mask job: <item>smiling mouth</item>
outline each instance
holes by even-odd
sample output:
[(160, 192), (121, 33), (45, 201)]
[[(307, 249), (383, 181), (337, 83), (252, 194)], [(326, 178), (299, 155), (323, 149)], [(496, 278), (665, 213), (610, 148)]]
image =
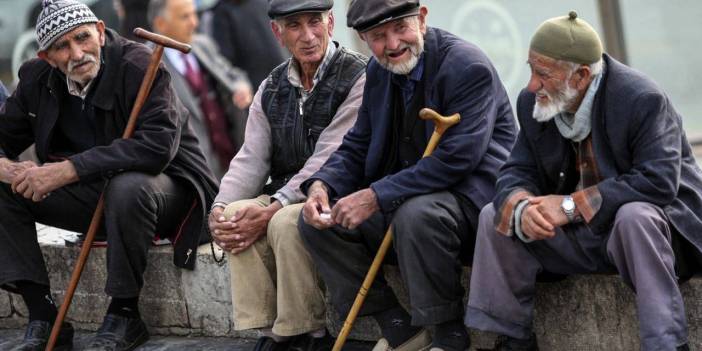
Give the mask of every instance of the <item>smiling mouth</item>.
[(390, 53), (387, 55), (391, 58), (395, 59), (400, 57), (410, 48), (403, 48), (402, 50), (395, 52)]

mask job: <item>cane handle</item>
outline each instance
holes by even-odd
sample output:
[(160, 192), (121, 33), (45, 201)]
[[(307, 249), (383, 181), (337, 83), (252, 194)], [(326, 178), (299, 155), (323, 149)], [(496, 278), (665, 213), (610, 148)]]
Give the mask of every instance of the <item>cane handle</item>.
[(448, 116), (444, 116), (429, 108), (422, 108), (419, 113), (419, 117), (424, 120), (432, 120), (435, 125), (435, 129), (439, 134), (443, 134), (448, 128), (456, 124), (460, 121), (460, 116), (458, 113)]
[(191, 46), (187, 44), (182, 43), (168, 37), (154, 33), (148, 31), (141, 28), (135, 28), (133, 32), (137, 37), (150, 41), (158, 45), (175, 49), (185, 54), (189, 53), (191, 50)]

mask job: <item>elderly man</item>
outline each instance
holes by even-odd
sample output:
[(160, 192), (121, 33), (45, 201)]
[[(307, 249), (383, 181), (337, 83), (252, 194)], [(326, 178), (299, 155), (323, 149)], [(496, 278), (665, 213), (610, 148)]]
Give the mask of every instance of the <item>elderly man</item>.
[(537, 350), (532, 328), (533, 308), (536, 275), (542, 271), (562, 274), (617, 272), (636, 293), (642, 350), (687, 350), (687, 329), (683, 303), (677, 283), (675, 245), (694, 256), (702, 246), (702, 175), (692, 155), (678, 114), (665, 94), (654, 82), (603, 53), (599, 37), (589, 24), (572, 12), (567, 16), (549, 19), (538, 28), (531, 41), (528, 61), (532, 73), (527, 87), (520, 95), (517, 106), (521, 130), (509, 160), (501, 172), (497, 186), (498, 194), (493, 205), (486, 206), (481, 213), (466, 319), (467, 326), (500, 333), (496, 350)]
[[(141, 111), (133, 138), (124, 141), (121, 137), (152, 53), (146, 46), (123, 39), (97, 19), (87, 6), (74, 0), (45, 0), (36, 27), (40, 58), (25, 63), (20, 70), (18, 87), (0, 111), (0, 283), (0, 287), (21, 295), (29, 311), (29, 322), (25, 338), (14, 350), (43, 350), (56, 314), (56, 308), (51, 297), (47, 271), (36, 237), (35, 221), (69, 230), (83, 232), (87, 229), (101, 191), (105, 197), (104, 221), (99, 235), (107, 235), (107, 279), (105, 292), (112, 298), (102, 325), (87, 350), (131, 350), (149, 338), (138, 309), (138, 299), (144, 282), (142, 276), (147, 264), (147, 251), (156, 233), (162, 238), (170, 236), (174, 244), (175, 265), (190, 269), (194, 268), (196, 247), (207, 237), (204, 220), (216, 191), (216, 181), (211, 174), (188, 123), (187, 113), (172, 92), (168, 72), (159, 69), (150, 94)], [(36, 151), (41, 164), (15, 161), (16, 156), (33, 143), (37, 144)], [(71, 349), (73, 328), (65, 322), (58, 340), (57, 349)]]
[[(356, 124), (345, 137), (343, 143), (323, 167), (303, 185), (309, 196), (303, 211), (305, 223), (300, 224), (303, 239), (331, 293), (332, 302), (342, 314), (347, 313), (387, 228), (393, 225), (395, 250), (387, 260), (397, 262), (410, 295), (411, 315), (399, 305), (395, 296), (382, 277), (378, 277), (369, 292), (361, 315), (372, 315), (378, 322), (384, 336), (375, 349), (416, 350), (429, 346), (445, 350), (465, 350), (471, 341), (462, 322), (464, 290), (461, 285), (462, 262), (470, 261), (479, 209), (492, 199), (498, 169), (507, 158), (516, 133), (511, 108), (504, 88), (492, 64), (480, 49), (442, 30), (426, 27), (428, 9), (415, 0), (356, 0), (351, 3), (347, 17), (349, 25), (356, 29), (374, 55), (368, 67), (363, 101)], [(448, 130), (433, 155), (420, 159), (433, 128), (433, 123), (420, 121), (417, 116), (421, 107), (429, 107), (444, 115), (461, 113), (461, 122)], [(425, 327), (436, 326), (433, 343)]]
[(193, 0), (151, 0), (149, 4), (148, 16), (153, 29), (158, 32), (184, 43), (192, 44), (191, 54), (184, 54), (174, 49), (166, 48), (164, 62), (167, 69), (171, 74), (173, 86), (177, 95), (191, 114), (191, 124), (199, 140), (210, 167), (217, 177), (221, 177), (225, 172), (229, 163), (242, 144), (246, 119), (244, 111), (251, 103), (252, 89), (244, 72), (231, 66), (224, 57), (220, 55), (215, 44), (205, 36), (194, 34), (199, 22)]
[[(238, 330), (255, 328), (263, 330), (264, 335), (255, 346), (257, 350), (297, 348), (305, 350), (329, 348), (330, 340), (325, 331), (325, 305), (313, 264), (300, 239), (297, 229), (297, 220), (305, 198), (298, 186), (320, 167), (341, 142), (343, 136), (355, 121), (362, 96), (367, 58), (342, 47), (330, 40), (334, 24), (331, 0), (272, 0), (269, 11), (272, 29), (279, 42), (290, 51), (293, 57), (272, 71), (268, 78), (262, 82), (251, 106), (244, 146), (232, 161), (229, 170), (223, 179), (210, 216), (210, 227), (216, 242), (229, 253), (235, 326)], [(270, 174), (271, 182), (263, 186)]]

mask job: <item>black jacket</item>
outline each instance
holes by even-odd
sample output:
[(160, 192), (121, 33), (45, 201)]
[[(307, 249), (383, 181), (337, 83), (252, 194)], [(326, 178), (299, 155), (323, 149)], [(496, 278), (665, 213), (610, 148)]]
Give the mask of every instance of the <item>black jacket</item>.
[[(197, 204), (183, 227), (182, 234), (174, 240), (174, 262), (177, 266), (193, 269), (195, 260), (187, 257), (195, 252), (198, 245), (208, 239), (206, 213), (217, 192), (217, 183), (207, 166), (197, 141), (189, 126), (189, 115), (172, 91), (170, 84), (170, 75), (161, 67), (157, 74), (150, 94), (139, 115), (135, 132), (131, 139), (125, 140), (121, 138), (151, 56), (151, 50), (145, 46), (125, 39), (108, 29), (106, 33), (106, 44), (102, 49), (104, 64), (91, 101), (95, 111), (97, 132), (103, 135), (106, 143), (70, 157), (82, 182), (111, 177), (120, 172), (135, 171), (151, 174), (164, 173), (188, 183), (197, 194)], [(43, 60), (34, 59), (24, 64), (19, 71), (20, 82), (16, 90), (0, 111), (0, 157), (15, 158), (34, 142), (39, 162), (46, 162), (51, 154), (51, 139), (59, 115), (56, 88), (59, 84), (66, 84), (62, 75)]]

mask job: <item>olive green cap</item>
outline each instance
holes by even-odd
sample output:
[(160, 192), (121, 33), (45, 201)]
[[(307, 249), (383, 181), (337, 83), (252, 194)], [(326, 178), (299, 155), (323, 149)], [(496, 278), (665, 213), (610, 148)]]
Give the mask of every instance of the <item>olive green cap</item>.
[(547, 20), (540, 25), (532, 37), (530, 45), (530, 49), (538, 53), (554, 59), (568, 61), (580, 64), (591, 64), (600, 60), (603, 52), (602, 43), (597, 33), (590, 24), (583, 20), (579, 19), (575, 11), (571, 11), (568, 16), (557, 17)]

